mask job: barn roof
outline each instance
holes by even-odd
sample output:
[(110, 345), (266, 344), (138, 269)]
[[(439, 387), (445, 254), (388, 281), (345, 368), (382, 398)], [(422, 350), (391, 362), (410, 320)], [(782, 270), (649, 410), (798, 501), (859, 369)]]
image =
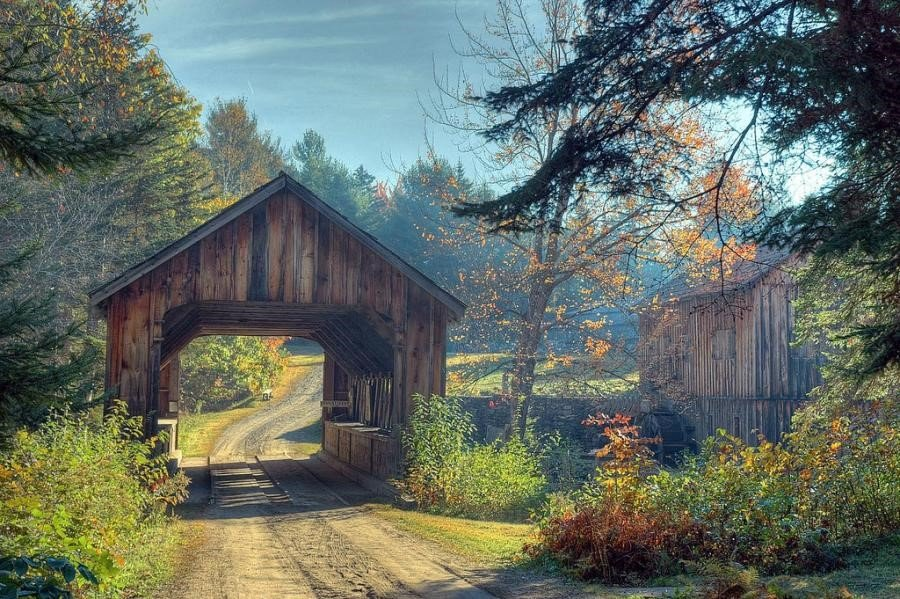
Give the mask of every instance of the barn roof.
[(753, 259), (738, 259), (724, 280), (717, 278), (698, 282), (682, 277), (660, 290), (660, 296), (669, 299), (681, 300), (716, 294), (727, 294), (755, 284), (767, 274), (784, 266), (793, 254), (789, 250), (763, 246), (758, 249)]
[(299, 182), (282, 172), (278, 177), (260, 187), (189, 233), (140, 263), (129, 268), (117, 277), (88, 293), (91, 306), (98, 306), (113, 295), (203, 238), (248, 212), (282, 190), (291, 192), (312, 206), (356, 239), (365, 247), (377, 254), (425, 290), (448, 308), (451, 314), (458, 319), (464, 312), (465, 304), (384, 245), (372, 235), (361, 229)]

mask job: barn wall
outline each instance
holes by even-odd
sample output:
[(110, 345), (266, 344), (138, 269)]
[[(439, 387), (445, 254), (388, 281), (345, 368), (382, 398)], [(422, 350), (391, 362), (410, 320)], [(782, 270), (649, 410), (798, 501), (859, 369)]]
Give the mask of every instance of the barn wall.
[[(203, 301), (250, 301), (357, 307), (393, 349), (392, 422), (406, 422), (411, 394), (442, 393), (444, 386), (445, 333), (448, 315), (447, 308), (418, 284), (304, 200), (285, 189), (200, 240), (105, 300), (108, 326), (107, 351), (107, 388), (127, 402), (132, 414), (147, 414), (151, 409), (149, 363), (153, 343), (161, 338), (163, 319), (176, 307)], [(333, 360), (341, 354), (321, 342)]]
[(726, 294), (689, 297), (670, 302), (659, 310), (642, 315), (640, 321), (641, 340), (638, 363), (641, 376), (641, 392), (652, 396), (665, 397), (690, 406), (698, 435), (704, 436), (718, 428), (741, 432), (741, 436), (750, 441), (754, 441), (753, 428), (777, 437), (789, 426), (790, 416), (809, 391), (822, 383), (819, 369), (821, 354), (813, 347), (791, 348), (794, 335), (793, 301), (797, 295), (797, 286), (786, 272), (774, 269), (754, 283)]

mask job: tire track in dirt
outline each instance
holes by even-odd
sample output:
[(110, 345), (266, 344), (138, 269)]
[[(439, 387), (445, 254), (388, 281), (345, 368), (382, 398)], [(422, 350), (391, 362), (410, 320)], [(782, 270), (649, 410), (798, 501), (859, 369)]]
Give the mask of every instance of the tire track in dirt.
[(301, 377), (288, 392), (285, 399), (268, 405), (254, 414), (231, 425), (221, 435), (212, 452), (212, 457), (223, 459), (230, 457), (265, 455), (292, 455), (298, 453), (298, 444), (304, 442), (317, 442), (319, 433), (316, 425), (321, 418), (322, 374), (322, 367), (312, 367), (308, 373)]

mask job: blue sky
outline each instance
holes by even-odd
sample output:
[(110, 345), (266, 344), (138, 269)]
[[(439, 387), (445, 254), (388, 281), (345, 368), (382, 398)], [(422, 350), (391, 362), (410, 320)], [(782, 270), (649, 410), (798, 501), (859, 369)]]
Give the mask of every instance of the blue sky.
[[(391, 176), (391, 166), (411, 162), (425, 150), (426, 121), (416, 96), (433, 92), (433, 67), (457, 69), (461, 60), (452, 52), (449, 35), (459, 36), (458, 18), (477, 31), (484, 17), (494, 13), (494, 0), (243, 0), (150, 0), (148, 14), (141, 19), (142, 29), (153, 35), (153, 42), (177, 79), (206, 106), (216, 98), (246, 97), (264, 129), (270, 129), (287, 145), (300, 138), (304, 130), (312, 128), (324, 135), (330, 152), (352, 167), (362, 164), (382, 179)], [(459, 156), (448, 134), (429, 125), (429, 136), (439, 151), (454, 160)]]
[[(329, 152), (353, 168), (361, 164), (380, 179), (393, 179), (396, 170), (426, 152), (426, 134), (438, 152), (453, 161), (460, 159), (473, 175), (478, 162), (458, 151), (454, 142), (463, 141), (425, 119), (419, 100), (435, 93), (434, 70), (454, 76), (463, 62), (451, 46), (451, 35), (458, 44), (464, 39), (457, 18), (471, 31), (482, 32), (484, 20), (496, 17), (496, 0), (148, 0), (148, 14), (141, 19), (142, 28), (153, 35), (154, 43), (178, 80), (206, 106), (216, 98), (246, 97), (264, 129), (270, 129), (288, 147), (310, 128), (324, 135)], [(818, 187), (829, 172), (822, 168), (801, 168), (788, 181), (789, 195), (797, 199)], [(478, 81), (483, 73), (470, 61), (465, 67), (471, 79)]]

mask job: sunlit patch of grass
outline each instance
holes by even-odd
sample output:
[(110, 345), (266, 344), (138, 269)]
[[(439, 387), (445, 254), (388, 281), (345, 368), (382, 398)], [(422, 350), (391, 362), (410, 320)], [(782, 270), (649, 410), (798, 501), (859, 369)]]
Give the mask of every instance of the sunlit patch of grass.
[(450, 368), (465, 366), (483, 366), (503, 360), (511, 360), (511, 355), (503, 353), (459, 353), (447, 356), (447, 366)]
[(322, 365), (324, 361), (324, 354), (312, 354), (310, 355), (295, 355), (287, 358), (288, 366), (291, 367), (310, 367)]
[[(637, 385), (637, 371), (627, 371), (617, 375), (598, 376), (592, 369), (588, 359), (582, 356), (575, 356), (568, 360), (542, 360), (536, 365), (534, 393), (548, 395), (609, 395), (629, 392)], [(447, 393), (451, 395), (479, 395), (501, 393), (503, 389), (503, 372), (512, 368), (513, 360), (511, 354), (497, 353), (461, 353), (448, 356), (447, 363), (448, 372)]]
[(321, 443), (313, 442), (299, 442), (291, 444), (291, 455), (313, 455), (317, 453), (321, 450)]
[(449, 551), (487, 567), (501, 567), (515, 563), (520, 556), (523, 545), (529, 540), (533, 530), (532, 525), (503, 522), (472, 520), (403, 510), (387, 505), (371, 505), (372, 513), (403, 530), (436, 543)]

